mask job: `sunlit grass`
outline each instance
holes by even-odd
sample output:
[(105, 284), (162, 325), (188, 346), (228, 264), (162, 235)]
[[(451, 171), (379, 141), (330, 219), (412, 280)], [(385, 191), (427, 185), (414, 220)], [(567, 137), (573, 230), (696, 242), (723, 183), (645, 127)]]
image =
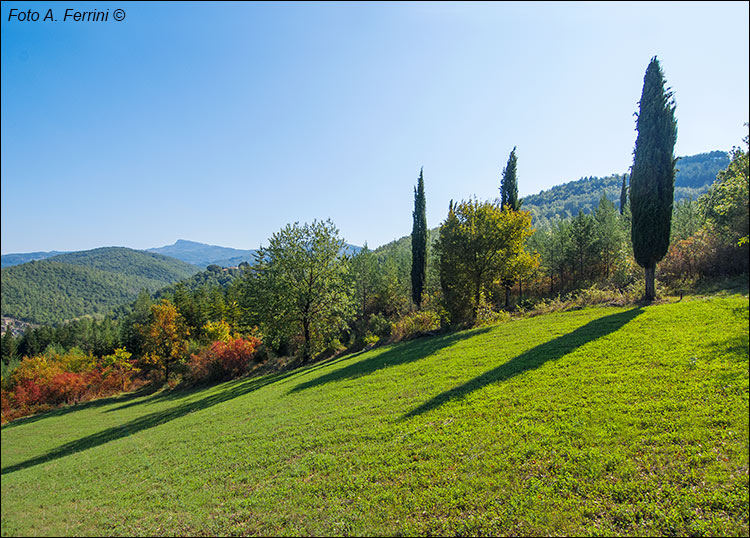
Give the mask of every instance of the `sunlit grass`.
[(353, 355), (290, 373), (231, 382), (203, 390), (114, 398), (11, 423), (2, 429), (2, 535), (142, 534), (383, 535), (407, 534), (488, 535), (748, 535), (748, 299), (738, 296), (633, 308), (592, 308), (511, 321), (497, 326), (422, 339)]

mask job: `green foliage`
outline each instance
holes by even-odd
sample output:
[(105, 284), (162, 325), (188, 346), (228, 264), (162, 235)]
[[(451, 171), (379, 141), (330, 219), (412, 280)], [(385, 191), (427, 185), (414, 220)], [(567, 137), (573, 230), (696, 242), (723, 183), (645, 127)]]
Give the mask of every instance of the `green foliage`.
[(571, 256), (575, 261), (577, 268), (579, 281), (585, 280), (588, 272), (587, 269), (592, 265), (594, 261), (596, 238), (594, 231), (595, 227), (595, 221), (592, 215), (586, 214), (579, 212), (578, 216), (571, 221), (570, 232), (570, 240), (569, 247), (571, 250)]
[(679, 202), (674, 205), (671, 227), (671, 242), (677, 242), (688, 238), (696, 233), (701, 226), (703, 220), (698, 202), (688, 199)]
[[(708, 222), (731, 243), (735, 243), (739, 246), (748, 243), (750, 223), (748, 212), (750, 205), (749, 193), (750, 189), (750, 180), (748, 150), (743, 151), (741, 147), (734, 147), (731, 153), (731, 161), (727, 169), (719, 172), (717, 179), (707, 194), (700, 201), (705, 216)], [(747, 147), (749, 139), (747, 135), (743, 140)]]
[(631, 308), (598, 307), (515, 320), (495, 326), (383, 346), (305, 369), (230, 382), (198, 390), (127, 395), (10, 423), (2, 429), (2, 534), (7, 535), (113, 535), (496, 536), (500, 535), (633, 536), (746, 536), (748, 532), (748, 408), (748, 298), (735, 296)]
[(440, 258), (440, 278), (445, 302), (453, 324), (469, 320), (469, 313), (474, 320), (484, 292), (488, 292), (491, 285), (498, 280), (516, 280), (517, 262), (523, 251), (526, 241), (531, 233), (531, 215), (527, 212), (503, 210), (496, 203), (471, 200), (450, 206), (447, 220), (441, 225), (440, 236), (435, 246)]
[(154, 254), (123, 248), (102, 248), (89, 251), (71, 253), (2, 269), (2, 315), (39, 323), (53, 323), (88, 315), (105, 315), (116, 307), (133, 301), (141, 289), (153, 292), (169, 284), (193, 274), (199, 269), (177, 260)]
[(646, 282), (645, 299), (655, 298), (654, 283), (655, 264), (665, 256), (669, 246), (674, 195), (675, 161), (673, 152), (677, 134), (677, 124), (674, 113), (675, 106), (671, 91), (665, 88), (665, 81), (658, 60), (654, 56), (646, 70), (636, 127), (637, 133), (630, 185), (630, 201), (632, 218), (631, 235), (635, 259), (646, 270)]
[(427, 233), (426, 208), (426, 201), (424, 187), (423, 171), (421, 168), (417, 186), (414, 192), (415, 197), (414, 202), (412, 238), (411, 291), (412, 289), (412, 300), (419, 309), (422, 304), (422, 296), (425, 284), (427, 265)]
[(346, 325), (352, 314), (351, 292), (346, 276), (348, 270), (346, 257), (341, 254), (344, 242), (338, 235), (338, 230), (331, 221), (327, 220), (301, 226), (297, 223), (288, 225), (270, 238), (268, 247), (259, 249), (257, 262), (249, 278), (248, 289), (257, 309), (262, 333), (270, 338), (273, 345), (292, 344), (294, 339), (301, 339), (301, 351), (303, 360), (309, 360), (313, 354), (326, 347)]
[(517, 164), (516, 147), (514, 147), (509, 156), (507, 164), (502, 171), (502, 175), (500, 191), (500, 205), (501, 209), (508, 209), (516, 212), (520, 207), (518, 196), (517, 171)]
[(621, 215), (625, 212), (625, 208), (628, 204), (628, 178), (627, 174), (623, 174), (622, 178), (622, 182), (620, 194), (620, 202), (619, 211)]
[(398, 342), (409, 339), (430, 334), (440, 329), (440, 317), (435, 312), (422, 310), (410, 313), (404, 316), (392, 324), (390, 335), (390, 342)]
[[(579, 210), (589, 213), (593, 211), (602, 192), (620, 208), (621, 204), (622, 184), (626, 175), (615, 174), (603, 177), (585, 177), (575, 181), (565, 183), (523, 198), (523, 209), (531, 212), (534, 218), (534, 226), (545, 225), (556, 218), (571, 218), (578, 214)], [(685, 199), (696, 199), (702, 194), (706, 192), (715, 179), (717, 173), (729, 164), (729, 153), (722, 151), (714, 151), (695, 155), (679, 157), (676, 167), (674, 198), (676, 202)]]

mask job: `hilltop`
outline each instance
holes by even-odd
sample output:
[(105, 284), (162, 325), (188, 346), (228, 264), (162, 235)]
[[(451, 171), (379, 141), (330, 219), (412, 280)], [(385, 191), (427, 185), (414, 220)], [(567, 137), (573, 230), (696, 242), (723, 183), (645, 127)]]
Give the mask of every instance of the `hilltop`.
[(292, 371), (233, 381), (200, 390), (122, 395), (19, 420), (2, 427), (2, 535), (672, 535), (748, 535), (748, 298), (736, 295), (638, 307), (599, 307), (551, 314), (386, 346)]
[(69, 253), (2, 269), (2, 316), (37, 323), (52, 323), (86, 315), (105, 314), (115, 307), (134, 300), (141, 289), (154, 292), (167, 285), (186, 278), (198, 272), (200, 268), (172, 258), (121, 247), (106, 247), (93, 250)]
[[(589, 213), (595, 209), (603, 192), (619, 209), (622, 180), (622, 174), (613, 174), (605, 177), (587, 177), (565, 183), (523, 198), (522, 209), (531, 211), (536, 226), (552, 218), (565, 218), (577, 215), (579, 210)], [(675, 203), (685, 199), (696, 200), (701, 194), (705, 193), (716, 178), (717, 173), (727, 167), (730, 161), (728, 153), (723, 151), (714, 151), (695, 155), (677, 158), (674, 199)]]
[(174, 244), (156, 248), (146, 249), (150, 252), (172, 257), (194, 265), (206, 268), (209, 265), (217, 265), (227, 267), (236, 266), (243, 262), (253, 263), (256, 250), (245, 250), (206, 244), (187, 240), (179, 239)]

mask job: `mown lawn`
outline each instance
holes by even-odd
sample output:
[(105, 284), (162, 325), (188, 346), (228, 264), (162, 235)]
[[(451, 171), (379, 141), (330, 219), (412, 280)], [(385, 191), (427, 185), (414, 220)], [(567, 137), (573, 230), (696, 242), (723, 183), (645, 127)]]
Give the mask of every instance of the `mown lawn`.
[(18, 421), (2, 428), (2, 535), (333, 535), (748, 535), (748, 298), (731, 296), (633, 308), (601, 307), (548, 315), (381, 348), (290, 373), (236, 381), (197, 391), (113, 398)]

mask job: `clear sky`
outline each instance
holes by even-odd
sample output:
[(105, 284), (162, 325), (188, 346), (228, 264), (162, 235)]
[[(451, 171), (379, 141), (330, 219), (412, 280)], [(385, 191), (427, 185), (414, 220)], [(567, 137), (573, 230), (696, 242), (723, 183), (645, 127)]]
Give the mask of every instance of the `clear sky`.
[[(411, 232), (414, 188), (420, 167), (424, 167), (429, 228), (445, 219), (449, 199), (495, 198), (508, 154), (517, 145), (519, 188), (521, 197), (584, 176), (625, 173), (632, 162), (637, 105), (648, 60), (656, 54), (676, 98), (678, 123), (677, 156), (740, 146), (748, 119), (749, 14), (747, 2), (629, 3), (252, 3), (2, 2), (1, 46), (2, 253), (44, 250), (83, 250), (101, 246), (158, 247), (183, 239), (239, 248), (256, 248), (287, 223), (331, 218), (347, 242), (375, 247)], [(110, 11), (108, 22), (62, 21), (66, 9)], [(39, 21), (8, 20), (12, 9), (40, 12)], [(112, 13), (123, 8), (126, 18), (118, 23)], [(57, 21), (42, 21), (49, 7)]]

